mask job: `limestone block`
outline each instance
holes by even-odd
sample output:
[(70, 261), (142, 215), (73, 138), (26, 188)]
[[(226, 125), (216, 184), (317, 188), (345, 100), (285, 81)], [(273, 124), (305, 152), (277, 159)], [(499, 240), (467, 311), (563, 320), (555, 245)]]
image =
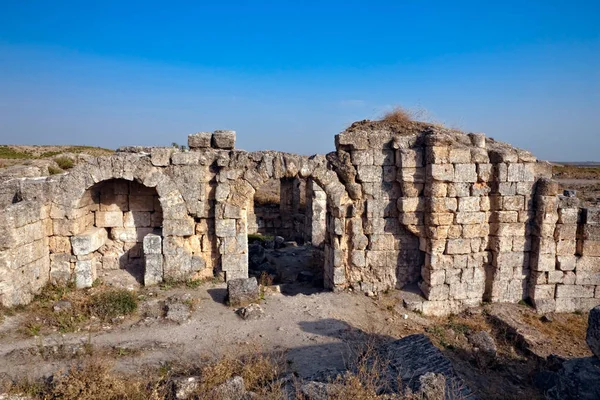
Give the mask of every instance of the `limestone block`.
[(471, 241), (468, 239), (449, 239), (447, 242), (446, 253), (450, 255), (457, 254), (467, 254), (471, 253)]
[(442, 269), (436, 270), (430, 268), (422, 267), (422, 276), (425, 281), (431, 286), (436, 286), (443, 285), (446, 281), (446, 271)]
[(215, 232), (218, 237), (236, 237), (236, 219), (222, 219), (215, 221)]
[(131, 195), (129, 198), (129, 211), (144, 212), (154, 211), (154, 196), (146, 196)]
[(229, 130), (216, 130), (212, 135), (212, 146), (217, 149), (223, 149), (227, 150), (234, 149), (235, 145), (236, 137), (236, 132)]
[(538, 285), (534, 286), (532, 292), (530, 294), (533, 300), (549, 299), (553, 299), (555, 297), (555, 293), (556, 285), (552, 284), (546, 285)]
[(489, 233), (489, 225), (485, 224), (476, 224), (472, 225), (464, 225), (462, 231), (462, 238), (476, 238), (487, 237)]
[(212, 132), (196, 132), (198, 133), (188, 135), (188, 145), (190, 149), (205, 148), (210, 148), (211, 146)]
[[(123, 214), (123, 227), (129, 228), (136, 227), (148, 227), (155, 226), (152, 220), (153, 214), (152, 212), (130, 211)], [(158, 225), (159, 227), (162, 223), (162, 216)]]
[[(575, 241), (577, 233), (577, 224), (557, 224), (555, 229), (554, 236), (554, 240), (570, 240)], [(585, 225), (584, 228), (585, 231)]]
[(351, 253), (351, 262), (353, 266), (358, 267), (366, 267), (366, 258), (365, 253), (366, 252), (362, 251), (353, 250)]
[(411, 167), (409, 168), (423, 167), (423, 152), (419, 150), (409, 149), (399, 149), (396, 153), (396, 165), (399, 167), (404, 168)]
[(455, 214), (453, 213), (425, 213), (425, 223), (429, 225), (437, 226), (442, 225), (452, 225), (454, 220)]
[(102, 228), (109, 227), (123, 227), (124, 223), (123, 218), (123, 213), (120, 211), (98, 211), (94, 213), (95, 215), (95, 225)]
[(583, 239), (587, 241), (600, 241), (600, 225), (590, 224), (586, 224), (584, 225), (583, 226)]
[(106, 229), (94, 227), (89, 229), (82, 234), (71, 237), (71, 242), (73, 253), (78, 256), (81, 255), (86, 255), (91, 253), (95, 251), (105, 244), (108, 237)]
[(72, 257), (70, 253), (61, 253), (59, 254), (52, 254), (50, 257), (50, 282), (56, 285), (66, 285), (70, 281), (71, 277), (71, 259)]
[(373, 149), (373, 165), (384, 166), (391, 166), (395, 165), (395, 151), (391, 149)]
[(90, 259), (77, 260), (75, 264), (75, 284), (78, 289), (92, 287), (97, 275), (97, 260), (94, 258), (88, 258)]
[(478, 197), (463, 197), (458, 199), (458, 211), (461, 212), (471, 212), (480, 211), (480, 198)]
[(537, 271), (551, 271), (555, 270), (556, 266), (556, 257), (552, 254), (532, 254), (532, 259), (531, 266), (532, 270)]
[(425, 188), (425, 196), (430, 197), (446, 197), (447, 195), (448, 188), (448, 184), (441, 182), (429, 182)]
[(526, 236), (526, 228), (525, 224), (519, 223), (490, 223), (490, 234), (497, 236)]
[(351, 151), (351, 160), (353, 165), (373, 165), (373, 152), (370, 150), (353, 150), (355, 151)]
[(576, 241), (574, 240), (561, 240), (556, 243), (556, 254), (560, 256), (565, 256), (574, 255), (576, 252)]
[(425, 153), (426, 157), (426, 164), (444, 164), (449, 162), (449, 154), (450, 148), (446, 146), (428, 146)]
[(517, 195), (513, 196), (504, 196), (503, 201), (503, 209), (506, 211), (516, 211), (523, 210), (525, 207), (525, 198), (522, 196)]
[(144, 269), (144, 285), (147, 286), (155, 285), (163, 281), (163, 258), (162, 254), (145, 254), (144, 259), (145, 268)]
[[(402, 197), (397, 200), (397, 207), (399, 211), (405, 213), (416, 212), (420, 212), (424, 211), (425, 202), (423, 198), (417, 197)], [(371, 205), (371, 202), (367, 203)]]
[(485, 149), (477, 148), (472, 148), (470, 149), (471, 157), (471, 162), (476, 163), (489, 163), (489, 157), (487, 152)]
[(397, 169), (396, 176), (396, 180), (402, 183), (404, 182), (421, 183), (425, 183), (425, 168), (421, 167), (403, 167)]
[(171, 163), (174, 165), (199, 165), (200, 161), (200, 154), (197, 152), (174, 152), (171, 156)]
[(600, 285), (600, 267), (595, 271), (576, 271), (576, 285)]
[(453, 182), (477, 182), (477, 172), (475, 164), (454, 164), (454, 177)]
[(450, 182), (454, 181), (454, 164), (428, 164), (426, 168), (426, 176), (432, 178), (433, 180)]
[(359, 131), (355, 132), (345, 132), (341, 134), (335, 136), (336, 147), (340, 146), (343, 150), (367, 150), (369, 147), (369, 142), (367, 132), (363, 131)]
[(583, 256), (596, 257), (600, 257), (600, 241), (583, 240), (583, 244), (581, 254)]
[(49, 249), (51, 253), (71, 253), (71, 245), (69, 237), (59, 236), (51, 236), (49, 239)]
[(470, 148), (450, 147), (448, 159), (449, 163), (458, 164), (467, 164), (471, 163), (471, 153)]
[(560, 284), (564, 283), (564, 277), (565, 273), (563, 271), (557, 270), (553, 270), (555, 271), (548, 271), (548, 283), (551, 284)]
[(119, 211), (123, 212), (129, 210), (129, 199), (127, 195), (117, 195), (110, 193), (101, 193), (100, 198), (100, 211)]
[(556, 298), (593, 298), (594, 296), (595, 287), (586, 285), (556, 285)]
[(471, 186), (473, 186), (469, 183), (450, 183), (446, 186), (448, 187), (447, 193), (448, 197), (469, 197), (471, 193)]
[(419, 287), (427, 300), (436, 301), (440, 301), (449, 299), (449, 292), (450, 286), (445, 284), (434, 286), (429, 285), (424, 282), (420, 282)]
[(483, 224), (486, 220), (486, 212), (457, 212), (455, 218), (456, 224)]
[(194, 234), (195, 230), (195, 223), (193, 218), (189, 217), (183, 219), (163, 219), (163, 235), (168, 236), (190, 236)]
[(557, 267), (562, 271), (571, 271), (575, 270), (577, 262), (577, 258), (573, 255), (568, 255), (566, 256), (557, 256)]
[(147, 234), (143, 239), (143, 250), (144, 254), (162, 254), (162, 236), (155, 234)]
[(163, 148), (153, 147), (151, 150), (151, 161), (152, 165), (157, 166), (168, 166), (170, 163), (171, 154), (173, 153), (174, 149), (172, 148)]
[[(93, 226), (94, 222), (94, 214), (92, 213), (80, 218), (78, 218), (71, 220), (65, 219), (61, 219), (53, 220), (53, 234), (59, 236), (70, 236), (79, 234), (86, 230), (89, 227)], [(40, 234), (43, 234), (42, 224), (40, 220)], [(36, 224), (32, 224), (18, 229), (23, 229)]]
[(582, 212), (583, 221), (587, 224), (591, 224), (596, 225), (600, 224), (600, 208), (584, 208)]
[(357, 169), (358, 174), (356, 179), (360, 182), (378, 182), (382, 180), (382, 174), (383, 172), (381, 166), (369, 166), (363, 165), (365, 166), (358, 166)]

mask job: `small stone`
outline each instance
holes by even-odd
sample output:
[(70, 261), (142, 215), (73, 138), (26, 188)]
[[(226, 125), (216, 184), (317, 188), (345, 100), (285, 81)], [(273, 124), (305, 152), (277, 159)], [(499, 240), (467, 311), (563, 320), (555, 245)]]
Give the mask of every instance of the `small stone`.
[(553, 319), (551, 315), (547, 314), (544, 314), (540, 319), (541, 321), (545, 323), (549, 323), (553, 322)]
[(181, 324), (185, 322), (189, 319), (191, 315), (190, 308), (187, 304), (177, 303), (169, 304), (165, 305), (166, 313), (165, 318), (174, 322)]
[(69, 301), (65, 300), (58, 300), (53, 306), (53, 311), (56, 313), (71, 309), (73, 304)]
[(242, 319), (247, 320), (256, 320), (261, 318), (265, 315), (264, 311), (260, 305), (253, 303), (245, 307), (240, 308), (236, 312)]

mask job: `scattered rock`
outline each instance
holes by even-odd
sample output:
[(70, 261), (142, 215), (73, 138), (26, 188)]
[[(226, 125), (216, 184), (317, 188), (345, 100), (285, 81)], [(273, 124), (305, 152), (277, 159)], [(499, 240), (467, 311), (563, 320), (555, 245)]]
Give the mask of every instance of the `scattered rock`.
[[(390, 384), (390, 389), (399, 394), (403, 388), (399, 387), (400, 383), (408, 388), (413, 392), (419, 392), (421, 385), (420, 378), (429, 373), (444, 375), (447, 391), (457, 396), (463, 396), (464, 398), (475, 399), (470, 389), (463, 383), (454, 370), (448, 358), (443, 355), (441, 351), (432, 344), (428, 337), (423, 334), (414, 334), (383, 345), (376, 351), (380, 360), (390, 360), (386, 367), (385, 378)], [(424, 378), (426, 383), (433, 383), (433, 379)], [(461, 393), (456, 393), (457, 389)]]
[(252, 277), (253, 278), (244, 278), (234, 279), (227, 282), (228, 298), (229, 305), (235, 307), (241, 307), (259, 300), (259, 287), (256, 278)]
[(494, 339), (488, 332), (484, 331), (479, 331), (479, 332), (472, 334), (468, 338), (468, 340), (474, 348), (475, 347), (478, 351), (485, 353), (490, 356), (495, 357), (497, 353), (497, 347)]
[(284, 238), (280, 236), (275, 236), (274, 239), (274, 248), (278, 248), (282, 247), (283, 243), (285, 242), (285, 238)]
[(176, 399), (180, 400), (184, 400), (190, 398), (199, 387), (199, 380), (200, 378), (196, 376), (186, 377), (175, 378), (172, 380), (173, 390)]
[(588, 400), (595, 400), (600, 399), (600, 365), (600, 359), (593, 357), (573, 359), (564, 362), (562, 368), (556, 375), (556, 385), (547, 392), (546, 399), (557, 400), (569, 399)]
[(545, 323), (549, 323), (553, 322), (553, 319), (551, 315), (547, 314), (544, 314), (540, 319), (541, 321)]
[(250, 268), (255, 269), (262, 264), (265, 260), (266, 255), (265, 254), (265, 248), (260, 244), (257, 243), (249, 245), (248, 250), (248, 256), (250, 264)]
[(417, 395), (419, 399), (428, 400), (443, 400), (447, 397), (445, 396), (446, 388), (446, 377), (442, 374), (437, 374), (430, 372), (419, 377), (419, 383), (420, 387)]
[(330, 396), (334, 394), (336, 388), (332, 384), (313, 381), (301, 385), (300, 392), (309, 400), (328, 400)]
[(264, 311), (260, 305), (253, 303), (245, 307), (240, 308), (236, 312), (242, 319), (247, 320), (256, 320), (261, 318), (265, 315)]
[(590, 311), (588, 319), (588, 326), (586, 338), (586, 341), (592, 352), (596, 357), (600, 358), (600, 306), (597, 306)]
[(70, 301), (64, 300), (60, 300), (53, 304), (53, 312), (58, 313), (72, 308), (72, 304)]
[(165, 309), (166, 313), (165, 318), (169, 320), (173, 321), (179, 324), (186, 322), (190, 318), (191, 314), (189, 305), (181, 303), (171, 303), (165, 305)]
[(243, 378), (239, 376), (235, 376), (224, 383), (215, 388), (213, 391), (214, 398), (217, 398), (223, 400), (239, 400), (245, 398), (246, 390)]

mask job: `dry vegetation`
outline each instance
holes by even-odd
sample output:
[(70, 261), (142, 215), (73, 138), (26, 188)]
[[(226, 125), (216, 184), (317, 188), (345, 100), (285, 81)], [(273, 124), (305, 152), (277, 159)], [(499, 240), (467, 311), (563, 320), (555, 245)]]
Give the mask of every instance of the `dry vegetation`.
[[(135, 294), (122, 289), (113, 289), (100, 286), (86, 290), (74, 290), (74, 286), (61, 287), (49, 285), (42, 292), (30, 305), (23, 307), (27, 314), (21, 326), (21, 332), (27, 335), (36, 336), (45, 333), (56, 331), (63, 333), (78, 331), (84, 328), (93, 329), (94, 325), (113, 320), (118, 317), (128, 315), (136, 311), (138, 304), (138, 300)], [(55, 305), (59, 305), (60, 309), (54, 310)]]

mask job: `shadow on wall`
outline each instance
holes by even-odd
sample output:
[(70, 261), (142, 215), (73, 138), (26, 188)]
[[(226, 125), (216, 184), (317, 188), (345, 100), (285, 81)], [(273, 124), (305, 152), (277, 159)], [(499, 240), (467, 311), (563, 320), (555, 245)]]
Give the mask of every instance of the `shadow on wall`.
[(144, 263), (143, 240), (146, 235), (153, 233), (161, 235), (162, 219), (162, 210), (157, 192), (155, 188), (146, 187), (139, 183), (120, 179), (114, 179), (97, 183), (89, 189), (81, 200), (92, 202), (93, 226), (106, 229), (108, 236), (105, 244), (99, 248), (96, 255), (101, 266), (98, 275), (102, 274), (110, 277), (112, 271), (121, 270), (127, 271), (139, 284), (143, 284), (144, 276)]

